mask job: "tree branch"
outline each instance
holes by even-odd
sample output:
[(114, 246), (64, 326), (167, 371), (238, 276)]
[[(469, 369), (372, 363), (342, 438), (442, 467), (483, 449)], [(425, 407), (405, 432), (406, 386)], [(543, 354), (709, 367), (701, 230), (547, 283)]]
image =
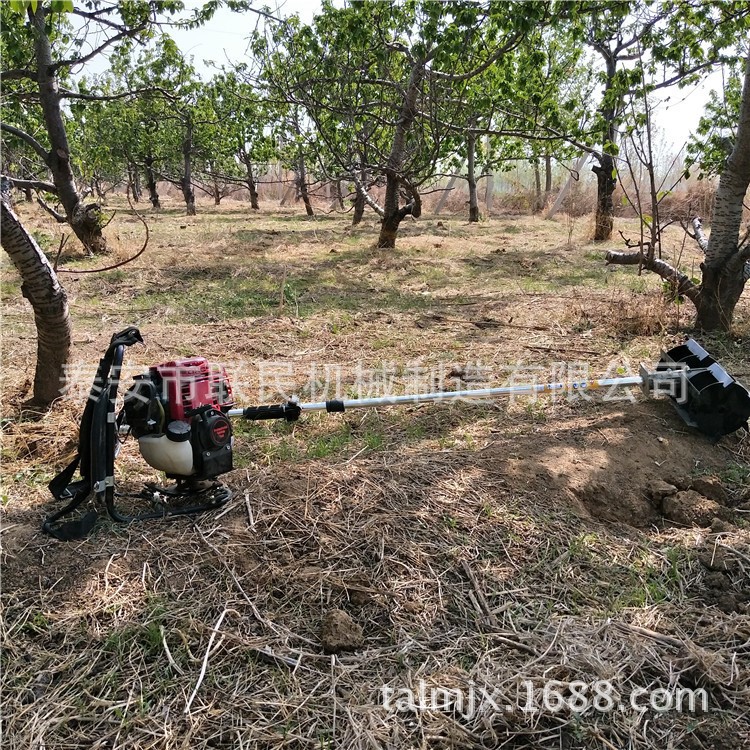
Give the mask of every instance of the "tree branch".
[[(147, 28), (143, 25), (132, 29), (125, 29), (106, 40), (100, 45), (89, 53), (80, 57), (57, 61), (50, 66), (51, 71), (56, 71), (62, 67), (70, 67), (84, 64), (98, 55), (108, 47), (124, 38), (135, 36)], [(98, 23), (102, 23), (101, 18)]]
[(658, 83), (653, 85), (652, 90), (656, 90), (669, 87), (680, 81), (684, 78), (714, 65), (714, 62), (705, 62), (692, 67)]
[(4, 81), (13, 80), (18, 80), (27, 79), (36, 80), (36, 71), (29, 69), (12, 69), (4, 72), (0, 72), (0, 80)]
[(481, 64), (475, 68), (463, 74), (452, 74), (434, 70), (427, 68), (427, 75), (431, 77), (454, 82), (460, 82), (469, 80), (479, 75), (490, 67), (505, 53), (513, 50), (520, 42), (521, 36), (517, 34), (491, 55)]
[(416, 187), (415, 187), (404, 178), (401, 176), (400, 181), (411, 195), (412, 200), (399, 210), (402, 220), (405, 216), (410, 215), (415, 219), (420, 217), (422, 208), (421, 197)]
[(708, 244), (709, 242), (703, 231), (701, 217), (693, 217), (692, 223), (694, 230), (694, 237), (704, 254), (705, 254), (708, 248)]
[(385, 211), (369, 194), (360, 181), (356, 173), (356, 169), (352, 169), (350, 174), (355, 185), (357, 191), (371, 208), (383, 218), (385, 215)]
[(37, 201), (38, 205), (51, 215), (58, 223), (67, 223), (67, 218), (48, 205), (41, 197), (37, 196)]
[(160, 87), (149, 87), (141, 89), (136, 89), (129, 91), (109, 95), (103, 94), (92, 94), (72, 91), (67, 89), (60, 89), (59, 93), (60, 99), (77, 99), (93, 101), (114, 101), (132, 96), (149, 93), (158, 93), (171, 101), (175, 101), (175, 96), (168, 91)]
[(49, 157), (49, 153), (34, 137), (22, 130), (6, 123), (0, 121), (0, 130), (3, 130), (11, 134), (24, 141), (34, 149), (43, 159), (46, 164)]
[(697, 285), (685, 274), (661, 259), (648, 257), (641, 252), (629, 253), (614, 251), (607, 251), (605, 259), (608, 264), (625, 265), (637, 265), (655, 273), (674, 287), (677, 294), (684, 295), (697, 305), (702, 289)]
[(25, 189), (29, 189), (41, 190), (50, 193), (57, 194), (57, 188), (54, 184), (42, 181), (34, 180), (27, 180), (8, 177), (9, 181), (13, 184), (14, 187), (24, 190)]
[[(484, 135), (491, 135), (543, 142), (561, 140), (592, 156), (600, 162), (602, 158), (602, 152), (543, 123), (529, 123), (548, 135), (543, 135), (537, 132), (525, 132), (520, 130), (504, 128), (482, 127), (466, 128), (441, 120), (422, 111), (416, 112), (422, 117), (430, 119), (435, 123), (451, 132), (463, 134), (472, 133), (479, 136)], [(499, 110), (501, 114), (518, 119), (529, 119), (518, 113), (513, 113)]]

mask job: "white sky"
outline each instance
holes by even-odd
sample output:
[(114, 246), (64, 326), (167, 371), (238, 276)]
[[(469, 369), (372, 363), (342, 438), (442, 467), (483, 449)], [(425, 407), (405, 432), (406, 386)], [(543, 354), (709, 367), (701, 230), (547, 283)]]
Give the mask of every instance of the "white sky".
[[(228, 58), (234, 61), (241, 61), (245, 58), (248, 45), (248, 39), (260, 17), (256, 14), (251, 12), (240, 14), (232, 12), (225, 8), (220, 8), (209, 22), (197, 29), (189, 30), (181, 30), (173, 29), (169, 32), (185, 55), (193, 55), (195, 65), (200, 71), (202, 60), (207, 59), (213, 60), (219, 64), (226, 64)], [(274, 16), (281, 17), (298, 14), (303, 21), (309, 23), (321, 6), (319, 0), (259, 0), (255, 3), (260, 7), (267, 5)], [(185, 4), (188, 9), (201, 4), (189, 0)]]
[[(204, 77), (209, 78), (213, 71), (203, 65), (203, 60), (212, 60), (219, 65), (227, 65), (229, 61), (244, 61), (247, 57), (248, 39), (258, 20), (258, 15), (253, 13), (239, 14), (220, 8), (208, 23), (198, 29), (188, 30), (171, 29), (170, 33), (185, 54), (194, 58), (194, 65)], [(656, 125), (663, 130), (665, 143), (675, 152), (686, 142), (691, 131), (696, 128), (711, 88), (719, 89), (721, 85), (721, 72), (714, 72), (703, 85), (679, 90), (675, 88), (664, 93), (665, 99), (656, 110)], [(285, 16), (298, 13), (303, 21), (309, 22), (320, 7), (320, 0), (266, 0), (274, 15)], [(189, 7), (199, 4), (188, 0), (185, 4)]]

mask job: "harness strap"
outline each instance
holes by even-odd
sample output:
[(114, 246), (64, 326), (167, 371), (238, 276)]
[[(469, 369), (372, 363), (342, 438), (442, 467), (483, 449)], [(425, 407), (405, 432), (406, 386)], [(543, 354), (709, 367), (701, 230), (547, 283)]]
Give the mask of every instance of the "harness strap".
[[(92, 529), (98, 517), (97, 511), (90, 510), (78, 519), (60, 523), (56, 522), (74, 511), (90, 496), (92, 489), (96, 490), (97, 499), (104, 500), (104, 494), (97, 485), (101, 479), (105, 478), (114, 461), (114, 435), (107, 435), (115, 429), (114, 422), (108, 423), (108, 413), (113, 413), (123, 349), (136, 343), (144, 343), (138, 328), (131, 327), (113, 335), (108, 348), (100, 362), (81, 420), (79, 431), (78, 452), (72, 461), (49, 483), (48, 488), (56, 500), (70, 500), (65, 507), (46, 518), (42, 525), (42, 531), (62, 541), (85, 538)], [(75, 482), (71, 481), (80, 465), (81, 480)], [(109, 379), (115, 362), (115, 380)]]

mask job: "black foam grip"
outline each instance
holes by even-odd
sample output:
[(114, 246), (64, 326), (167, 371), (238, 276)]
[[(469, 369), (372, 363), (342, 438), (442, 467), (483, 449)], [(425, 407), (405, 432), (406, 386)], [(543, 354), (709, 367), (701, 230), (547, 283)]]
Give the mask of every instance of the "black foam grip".
[(260, 420), (283, 419), (290, 421), (296, 421), (299, 417), (301, 413), (301, 407), (296, 403), (291, 401), (284, 404), (248, 407), (243, 410), (243, 418), (250, 420)]
[(345, 410), (344, 402), (341, 400), (327, 400), (326, 403), (326, 412), (331, 413), (344, 412)]
[(261, 420), (284, 419), (286, 404), (271, 405), (252, 407), (248, 407), (243, 410), (243, 415), (245, 419), (252, 420)]

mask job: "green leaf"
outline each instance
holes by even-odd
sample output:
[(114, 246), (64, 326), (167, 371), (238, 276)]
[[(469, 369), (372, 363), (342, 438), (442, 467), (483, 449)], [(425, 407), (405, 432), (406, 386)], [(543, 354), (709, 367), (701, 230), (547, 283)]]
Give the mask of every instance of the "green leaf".
[(603, 148), (604, 152), (608, 154), (613, 156), (617, 156), (620, 150), (618, 145), (613, 142), (608, 140), (604, 143)]
[(30, 6), (33, 13), (35, 14), (37, 10), (38, 4), (38, 0), (30, 0)]
[(58, 13), (63, 13), (72, 12), (74, 9), (73, 0), (52, 0), (50, 7), (53, 12)]

